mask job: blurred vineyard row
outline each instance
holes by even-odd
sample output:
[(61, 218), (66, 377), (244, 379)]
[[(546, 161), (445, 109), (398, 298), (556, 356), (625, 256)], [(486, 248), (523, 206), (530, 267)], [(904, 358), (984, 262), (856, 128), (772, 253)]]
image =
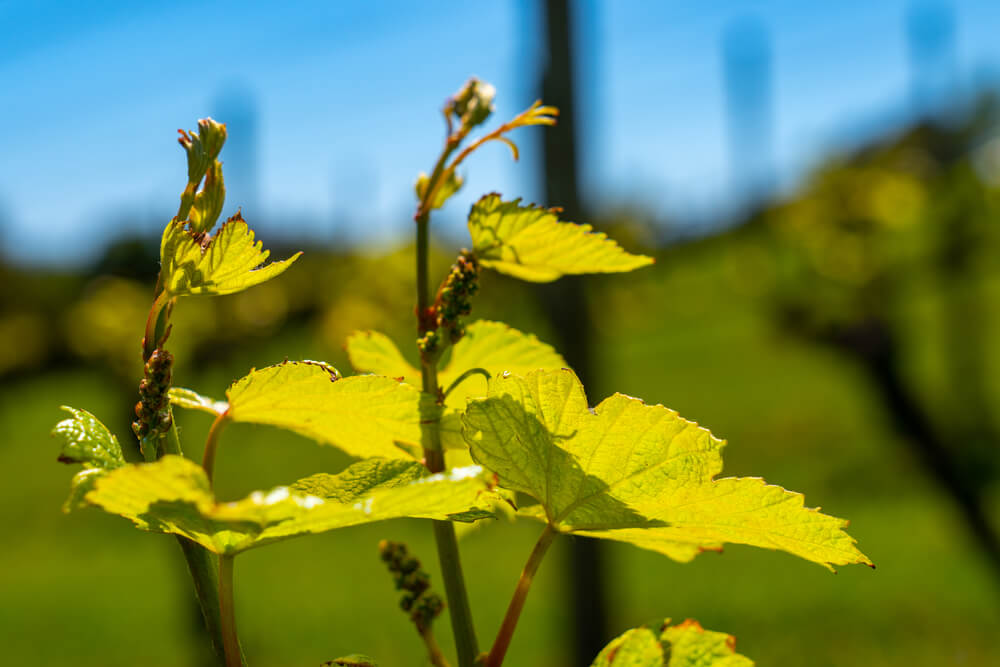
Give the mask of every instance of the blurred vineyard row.
[[(587, 281), (590, 320), (602, 335), (623, 338), (670, 325), (672, 303), (711, 309), (724, 322), (728, 302), (751, 304), (773, 322), (775, 332), (827, 346), (869, 370), (890, 411), (918, 410), (916, 429), (937, 431), (934, 437), (955, 456), (958, 480), (982, 492), (998, 477), (1000, 429), (993, 416), (1000, 393), (1000, 357), (996, 337), (1000, 242), (1000, 146), (997, 103), (986, 97), (960, 117), (919, 124), (821, 164), (793, 195), (760, 207), (724, 232), (699, 240), (664, 245), (640, 214), (613, 215), (594, 221), (633, 250), (656, 254), (658, 265), (626, 280)], [(182, 368), (259, 359), (261, 365), (281, 360), (273, 356), (254, 357), (255, 350), (267, 350), (275, 337), (293, 331), (311, 341), (308, 347), (343, 365), (341, 345), (354, 329), (377, 328), (402, 341), (412, 337), (412, 322), (399, 316), (412, 310), (412, 247), (380, 249), (309, 249), (293, 271), (251, 291), (222, 299), (188, 299), (178, 311), (171, 346)], [(141, 374), (138, 333), (146, 315), (157, 264), (157, 239), (129, 239), (115, 243), (93, 267), (75, 273), (0, 266), (0, 379), (79, 365), (101, 368), (125, 389)], [(489, 275), (476, 307), (478, 317), (501, 316), (544, 337), (548, 324), (531, 288)], [(457, 249), (437, 247), (434, 263), (442, 273)], [(265, 240), (276, 258), (292, 253)], [(502, 288), (490, 289), (490, 281), (504, 281)]]
[[(638, 211), (607, 214), (593, 221), (630, 249), (656, 255), (656, 266), (623, 276), (584, 279), (590, 332), (597, 370), (587, 390), (593, 402), (616, 389), (671, 406), (735, 443), (726, 453), (726, 473), (765, 475), (768, 480), (807, 492), (807, 502), (855, 520), (852, 531), (880, 568), (834, 578), (805, 568), (781, 584), (793, 565), (773, 554), (726, 549), (728, 562), (716, 566), (712, 555), (653, 579), (643, 573), (666, 572), (669, 565), (635, 549), (611, 551), (616, 574), (610, 596), (615, 626), (628, 627), (660, 614), (687, 614), (739, 635), (745, 652), (766, 664), (799, 664), (810, 651), (825, 657), (810, 664), (989, 664), (994, 652), (1000, 553), (996, 538), (1000, 513), (1000, 344), (1000, 179), (999, 108), (987, 98), (960, 117), (922, 123), (826, 161), (790, 195), (758, 207), (724, 230), (707, 237), (672, 243)], [(9, 491), (39, 501), (31, 511), (8, 516), (25, 534), (10, 559), (12, 610), (35, 607), (47, 618), (74, 589), (76, 561), (89, 558), (108, 571), (107, 605), (133, 594), (123, 577), (141, 565), (103, 564), (101, 550), (120, 555), (122, 544), (96, 543), (90, 533), (131, 544), (131, 529), (95, 517), (54, 518), (67, 475), (40, 446), (68, 387), (93, 398), (114, 431), (124, 437), (140, 371), (139, 337), (155, 282), (158, 238), (119, 241), (93, 266), (79, 272), (0, 267), (0, 406), (14, 430), (10, 446), (0, 450), (6, 465), (27, 471)], [(354, 329), (379, 329), (404, 344), (414, 336), (412, 247), (310, 249), (288, 273), (247, 292), (219, 299), (187, 299), (177, 307), (169, 348), (177, 357), (176, 381), (219, 397), (227, 382), (250, 369), (290, 358), (323, 358), (348, 371), (342, 343)], [(219, 493), (232, 496), (316, 470), (313, 449), (273, 430), (247, 428), (231, 434), (242, 455), (224, 458)], [(256, 648), (256, 654), (289, 658), (310, 648), (295, 636), (314, 637), (336, 612), (314, 590), (313, 570), (302, 569), (299, 599), (267, 576), (247, 579), (247, 626), (267, 628), (282, 605), (293, 605), (302, 627)], [(556, 333), (536, 287), (487, 273), (475, 304), (475, 317), (502, 320), (554, 342)], [(134, 631), (94, 625), (84, 604), (66, 606), (80, 637), (44, 647), (52, 661), (71, 654), (83, 664), (93, 631), (109, 637), (94, 652), (94, 664), (133, 664), (127, 650), (115, 659), (108, 650)], [(560, 599), (539, 594), (517, 651), (544, 651), (563, 616)], [(398, 646), (361, 621), (393, 604), (388, 588), (338, 621), (359, 626), (330, 640), (358, 638), (375, 644), (389, 665)], [(522, 555), (502, 527), (467, 537), (471, 563), (509, 551), (512, 582)], [(335, 549), (341, 536), (330, 536), (253, 561), (262, 573), (300, 571), (299, 549)], [(442, 276), (459, 248), (440, 244), (433, 253), (432, 272)], [(490, 599), (507, 595), (508, 580), (485, 580), (477, 595)], [(12, 655), (38, 656), (40, 650), (27, 631)], [(364, 568), (354, 552), (331, 551), (333, 560)], [(195, 435), (208, 426), (183, 413), (178, 422)], [(295, 251), (264, 237), (265, 244), (279, 260)], [(343, 463), (327, 451), (315, 453), (324, 466)]]

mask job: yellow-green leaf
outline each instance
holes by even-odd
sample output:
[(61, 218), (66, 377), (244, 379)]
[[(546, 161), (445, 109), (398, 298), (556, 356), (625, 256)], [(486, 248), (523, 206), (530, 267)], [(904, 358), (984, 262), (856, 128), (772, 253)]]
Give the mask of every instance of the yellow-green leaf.
[[(525, 374), (536, 369), (558, 369), (568, 367), (567, 363), (553, 347), (540, 341), (535, 335), (524, 333), (500, 322), (478, 321), (467, 326), (465, 336), (454, 346), (449, 363), (439, 372), (439, 381), (443, 387), (447, 387), (464, 372), (471, 368), (483, 368), (493, 375), (506, 371), (515, 374)], [(464, 408), (469, 398), (486, 396), (488, 382), (480, 374), (464, 380), (449, 396), (449, 404)]]
[[(454, 171), (449, 171), (439, 187), (431, 204), (431, 208), (436, 209), (440, 209), (462, 186), (464, 182), (463, 178)], [(426, 192), (429, 182), (429, 178), (426, 173), (421, 171), (415, 184), (415, 190), (418, 202), (422, 202), (427, 193)]]
[(496, 377), (490, 383), (488, 399), (471, 401), (463, 418), (465, 435), (475, 460), (498, 474), (500, 485), (533, 496), (540, 504), (521, 512), (547, 522), (560, 531), (627, 542), (685, 562), (704, 550), (718, 550), (726, 541), (780, 550), (829, 567), (839, 564), (870, 563), (843, 529), (847, 522), (804, 507), (802, 496), (753, 478), (714, 478), (722, 471), (722, 440), (663, 406), (650, 406), (637, 399), (616, 393), (590, 411), (582, 386), (571, 370), (535, 371), (523, 377), (509, 374)]
[(58, 423), (52, 430), (52, 435), (63, 441), (59, 461), (66, 463), (79, 463), (89, 468), (112, 469), (125, 464), (121, 448), (115, 436), (93, 415), (85, 410), (62, 406), (62, 410), (70, 413), (72, 417)]
[(202, 190), (195, 195), (193, 204), (189, 212), (188, 219), (191, 230), (197, 233), (210, 231), (215, 225), (223, 209), (225, 198), (225, 189), (221, 162), (214, 160), (205, 174), (205, 182)]
[(203, 396), (192, 390), (179, 387), (171, 387), (168, 392), (169, 400), (172, 405), (190, 409), (198, 410), (212, 414), (217, 416), (225, 413), (229, 409), (229, 404), (225, 401), (219, 401)]
[(664, 651), (653, 631), (648, 628), (642, 627), (629, 630), (607, 644), (594, 661), (590, 667), (664, 667), (665, 661)]
[(339, 658), (324, 663), (319, 667), (379, 667), (374, 659), (362, 654), (353, 654)]
[[(540, 341), (536, 336), (524, 333), (501, 322), (481, 320), (469, 324), (462, 339), (453, 346), (450, 360), (438, 372), (439, 384), (445, 389), (465, 371), (474, 368), (482, 368), (492, 375), (505, 371), (520, 374), (542, 368), (553, 369), (566, 367), (567, 363), (553, 347)], [(420, 384), (420, 371), (406, 360), (392, 340), (380, 332), (362, 331), (353, 333), (348, 339), (346, 346), (351, 364), (357, 371), (402, 378), (408, 383), (416, 385)], [(465, 380), (448, 397), (447, 405), (464, 408), (468, 398), (486, 396), (487, 380), (478, 374)]]
[(523, 280), (535, 282), (548, 282), (568, 274), (627, 272), (651, 264), (654, 260), (650, 257), (628, 253), (603, 233), (593, 232), (591, 225), (559, 222), (556, 209), (547, 209), (532, 205), (522, 206), (519, 199), (504, 203), (498, 194), (489, 194), (480, 199), (472, 208), (468, 221), (474, 252), (482, 265)]
[(62, 447), (58, 460), (65, 463), (80, 463), (85, 468), (72, 478), (70, 494), (63, 507), (64, 511), (68, 511), (80, 505), (84, 496), (93, 486), (97, 479), (107, 471), (121, 467), (126, 463), (116, 437), (92, 414), (84, 410), (63, 406), (62, 409), (70, 413), (72, 418), (61, 421), (52, 430), (52, 435), (62, 441)]
[[(453, 346), (450, 360), (438, 373), (439, 385), (446, 389), (464, 372), (473, 368), (482, 368), (492, 375), (507, 371), (518, 374), (523, 374), (540, 368), (555, 369), (567, 367), (567, 363), (553, 347), (540, 341), (535, 335), (525, 333), (499, 322), (481, 320), (469, 324), (462, 339)], [(399, 378), (416, 386), (420, 386), (420, 372), (405, 359), (395, 344), (385, 335), (373, 330), (353, 333), (347, 340), (346, 348), (352, 366), (358, 371)], [(467, 378), (448, 395), (441, 421), (442, 443), (447, 448), (466, 448), (461, 433), (460, 413), (470, 398), (486, 396), (487, 380), (479, 374)]]
[(725, 633), (706, 630), (697, 622), (690, 619), (676, 626), (668, 626), (662, 631), (660, 639), (669, 656), (667, 667), (753, 667), (754, 663), (748, 658), (735, 652), (735, 638)]
[(754, 663), (743, 655), (735, 653), (735, 638), (724, 633), (704, 630), (696, 621), (688, 620), (678, 626), (670, 626), (667, 618), (659, 637), (648, 627), (631, 629), (610, 642), (601, 652), (590, 667), (753, 667)]
[(184, 228), (186, 223), (179, 221), (168, 224), (161, 241), (161, 274), (165, 291), (172, 297), (195, 295), (221, 295), (235, 293), (273, 278), (286, 270), (302, 253), (297, 253), (288, 259), (264, 265), (271, 252), (265, 249), (238, 214), (224, 224), (214, 236), (195, 234)]
[[(367, 375), (341, 378), (332, 367), (316, 362), (288, 362), (257, 370), (232, 384), (226, 393), (229, 405), (227, 416), (234, 421), (278, 426), (341, 449), (352, 456), (361, 457), (413, 458), (412, 451), (419, 450), (421, 442), (422, 394), (417, 388), (388, 377)], [(434, 406), (425, 406), (423, 410), (432, 410)]]
[(257, 491), (236, 502), (217, 502), (202, 467), (185, 458), (168, 454), (156, 462), (123, 466), (101, 476), (84, 496), (85, 502), (129, 519), (141, 529), (182, 535), (219, 554), (233, 554), (283, 539), (376, 521), (406, 517), (469, 521), (492, 516), (484, 508), (484, 495), (490, 495), (481, 467), (475, 466), (428, 477), (421, 463), (372, 459), (356, 463), (339, 475), (319, 476), (265, 492)]
[(356, 331), (347, 338), (346, 349), (350, 362), (356, 371), (397, 378), (414, 385), (420, 385), (421, 373), (405, 359), (395, 343), (386, 335), (376, 331)]

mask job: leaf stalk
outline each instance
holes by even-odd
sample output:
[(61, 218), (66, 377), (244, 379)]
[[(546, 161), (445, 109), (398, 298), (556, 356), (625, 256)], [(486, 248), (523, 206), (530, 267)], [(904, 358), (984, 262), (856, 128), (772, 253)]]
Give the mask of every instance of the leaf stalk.
[(501, 667), (535, 575), (540, 564), (556, 534), (551, 524), (547, 524), (531, 553), (521, 575), (505, 616), (489, 654), (484, 663), (484, 667)]
[(202, 464), (210, 484), (214, 486), (214, 467), (219, 437), (225, 425), (229, 421), (228, 411), (218, 415), (212, 424), (207, 435)]

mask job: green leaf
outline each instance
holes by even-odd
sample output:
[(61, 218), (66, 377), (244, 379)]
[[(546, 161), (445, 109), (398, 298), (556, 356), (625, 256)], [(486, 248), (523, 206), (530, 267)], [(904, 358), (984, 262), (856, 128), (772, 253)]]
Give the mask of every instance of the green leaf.
[(629, 630), (613, 640), (605, 647), (594, 661), (590, 667), (664, 667), (665, 662), (663, 649), (655, 634), (648, 628), (643, 627)]
[(387, 377), (369, 375), (341, 378), (334, 368), (322, 362), (288, 362), (254, 371), (231, 385), (226, 393), (228, 400), (228, 416), (232, 421), (271, 425), (287, 429), (323, 443), (333, 445), (356, 457), (414, 458), (413, 452), (420, 450), (423, 420), (433, 418), (436, 407), (424, 399), (419, 389)]
[[(449, 363), (439, 374), (439, 381), (443, 387), (447, 387), (466, 370), (473, 368), (485, 368), (492, 376), (505, 371), (516, 374), (525, 374), (536, 369), (560, 369), (569, 366), (562, 356), (551, 346), (542, 342), (532, 334), (526, 334), (503, 323), (490, 321), (477, 321), (467, 326), (465, 336), (454, 346)], [(464, 408), (469, 398), (486, 396), (488, 382), (480, 374), (464, 380), (449, 396), (449, 404)]]
[(72, 418), (61, 421), (52, 430), (52, 435), (62, 441), (62, 449), (58, 460), (65, 463), (79, 463), (89, 468), (112, 469), (125, 465), (125, 460), (116, 437), (93, 415), (85, 410), (62, 406), (61, 409), (72, 414)]
[[(431, 208), (435, 209), (439, 209), (461, 188), (464, 183), (463, 179), (453, 171), (448, 171), (443, 182), (442, 182), (434, 196), (434, 200), (431, 204)], [(415, 184), (415, 190), (418, 202), (422, 202), (426, 194), (426, 190), (429, 184), (429, 178), (426, 173), (421, 171)]]
[(113, 470), (99, 478), (85, 496), (85, 502), (126, 518), (144, 530), (182, 535), (219, 554), (235, 554), (255, 547), (296, 536), (389, 519), (409, 517), (464, 521), (481, 519), (492, 515), (483, 507), (490, 492), (481, 468), (476, 466), (430, 476), (417, 461), (397, 462), (372, 459), (356, 463), (339, 475), (316, 476), (265, 492), (257, 491), (236, 502), (217, 502), (202, 467), (185, 458), (168, 454), (154, 463), (129, 465)]
[(193, 205), (189, 213), (190, 229), (196, 233), (210, 231), (215, 225), (222, 212), (225, 199), (225, 189), (221, 163), (215, 159), (205, 174), (205, 182), (202, 190), (195, 195)]
[[(549, 345), (542, 342), (534, 335), (526, 334), (500, 322), (481, 320), (468, 324), (464, 337), (453, 346), (450, 359), (438, 374), (440, 387), (446, 388), (465, 371), (474, 368), (482, 368), (492, 375), (505, 371), (521, 374), (540, 368), (566, 368), (567, 362)], [(420, 386), (420, 372), (405, 359), (395, 344), (386, 335), (373, 331), (354, 332), (347, 340), (346, 348), (352, 366), (358, 371), (399, 378), (415, 386)], [(442, 442), (445, 448), (466, 448), (461, 432), (460, 412), (464, 410), (469, 398), (486, 396), (487, 382), (480, 374), (467, 378), (448, 395), (441, 421)]]
[(468, 221), (474, 252), (482, 265), (502, 273), (533, 282), (548, 282), (568, 274), (605, 273), (630, 271), (653, 263), (653, 257), (630, 254), (603, 233), (593, 232), (591, 225), (560, 222), (557, 217), (558, 209), (546, 209), (532, 205), (520, 206), (520, 199), (504, 203), (498, 194), (489, 194), (480, 199), (472, 208)]
[(92, 414), (84, 410), (64, 406), (61, 408), (74, 416), (60, 422), (52, 430), (52, 435), (62, 441), (62, 447), (58, 460), (70, 464), (76, 463), (83, 464), (85, 468), (74, 476), (71, 482), (70, 494), (63, 506), (65, 512), (80, 506), (86, 493), (92, 489), (97, 479), (107, 471), (118, 468), (126, 464), (119, 444), (115, 436)]
[(540, 504), (520, 512), (547, 522), (560, 531), (626, 542), (664, 554), (678, 561), (688, 561), (704, 550), (719, 550), (726, 541), (780, 550), (826, 566), (854, 563), (871, 564), (843, 529), (847, 522), (803, 507), (803, 495), (765, 484), (760, 478), (715, 478), (721, 471), (723, 441), (660, 405), (650, 406), (635, 398), (616, 393), (590, 411), (582, 386), (571, 370), (534, 371), (525, 376), (503, 375), (491, 380), (488, 399), (471, 401), (464, 416), (464, 433), (476, 461), (498, 474), (500, 485), (533, 496)]
[(659, 637), (648, 627), (631, 629), (610, 642), (601, 652), (590, 667), (753, 667), (754, 663), (744, 656), (735, 653), (735, 638), (724, 633), (704, 630), (696, 621), (688, 620), (678, 626), (669, 626), (670, 620), (666, 619)]
[[(536, 336), (524, 333), (501, 322), (481, 320), (468, 324), (464, 337), (453, 346), (450, 360), (438, 373), (439, 384), (445, 389), (465, 371), (474, 368), (483, 368), (492, 375), (505, 371), (521, 374), (541, 368), (553, 369), (567, 367), (567, 363), (553, 347), (540, 341)], [(356, 371), (401, 378), (411, 384), (420, 385), (420, 371), (407, 361), (392, 340), (380, 332), (360, 331), (349, 336), (346, 347), (350, 362)], [(448, 396), (447, 405), (464, 408), (468, 398), (486, 396), (487, 383), (484, 377), (476, 375), (465, 380)]]
[(288, 259), (264, 265), (271, 252), (262, 248), (262, 243), (255, 240), (254, 234), (238, 214), (224, 223), (214, 236), (193, 233), (184, 228), (187, 223), (179, 221), (168, 224), (161, 241), (161, 273), (164, 288), (171, 297), (198, 295), (222, 295), (236, 293), (268, 280), (284, 272), (302, 253), (297, 253)]
[(229, 409), (229, 404), (225, 401), (219, 401), (203, 396), (192, 390), (178, 387), (171, 387), (168, 391), (169, 400), (172, 405), (190, 409), (198, 410), (212, 414), (217, 416), (225, 413)]
[(420, 385), (421, 373), (405, 359), (395, 343), (386, 335), (375, 331), (356, 331), (347, 338), (346, 349), (350, 363), (356, 371), (400, 379), (410, 384)]
[(735, 638), (725, 633), (705, 630), (695, 621), (689, 619), (679, 625), (666, 627), (661, 634), (660, 639), (669, 656), (668, 667), (753, 667), (754, 663), (748, 658), (735, 652)]
[(354, 654), (325, 662), (321, 667), (378, 667), (378, 664), (371, 658), (362, 654)]

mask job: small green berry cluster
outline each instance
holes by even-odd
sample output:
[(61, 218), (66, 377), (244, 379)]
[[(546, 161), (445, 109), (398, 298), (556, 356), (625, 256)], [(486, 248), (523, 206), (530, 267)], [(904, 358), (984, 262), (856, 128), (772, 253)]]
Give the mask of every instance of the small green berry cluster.
[(418, 350), (422, 358), (426, 358), (431, 355), (435, 354), (438, 350), (441, 338), (439, 333), (435, 328), (424, 333), (417, 341)]
[(471, 299), (478, 291), (479, 266), (473, 254), (464, 250), (459, 256), (439, 289), (436, 306), (438, 327), (448, 332), (451, 344), (457, 342), (464, 334), (464, 329), (458, 318), (471, 314)]
[(454, 344), (464, 336), (465, 330), (459, 318), (471, 314), (471, 299), (478, 291), (479, 264), (471, 251), (462, 251), (439, 288), (433, 307), (427, 309), (424, 334), (416, 341), (422, 358), (432, 357), (440, 352), (443, 348), (442, 344)]
[(171, 384), (172, 370), (174, 358), (171, 353), (158, 347), (151, 355), (144, 368), (144, 377), (139, 386), (140, 401), (135, 405), (136, 420), (132, 425), (133, 430), (139, 440), (146, 460), (156, 459), (156, 452), (145, 451), (149, 443), (157, 442), (158, 438), (149, 438), (150, 435), (163, 435), (172, 427), (172, 421), (168, 393)]
[(421, 634), (429, 630), (432, 622), (444, 608), (444, 602), (437, 594), (429, 592), (430, 577), (421, 567), (420, 561), (410, 555), (405, 544), (382, 540), (379, 544), (380, 557), (386, 563), (393, 576), (396, 589), (404, 591), (400, 604), (401, 608), (407, 612)]

